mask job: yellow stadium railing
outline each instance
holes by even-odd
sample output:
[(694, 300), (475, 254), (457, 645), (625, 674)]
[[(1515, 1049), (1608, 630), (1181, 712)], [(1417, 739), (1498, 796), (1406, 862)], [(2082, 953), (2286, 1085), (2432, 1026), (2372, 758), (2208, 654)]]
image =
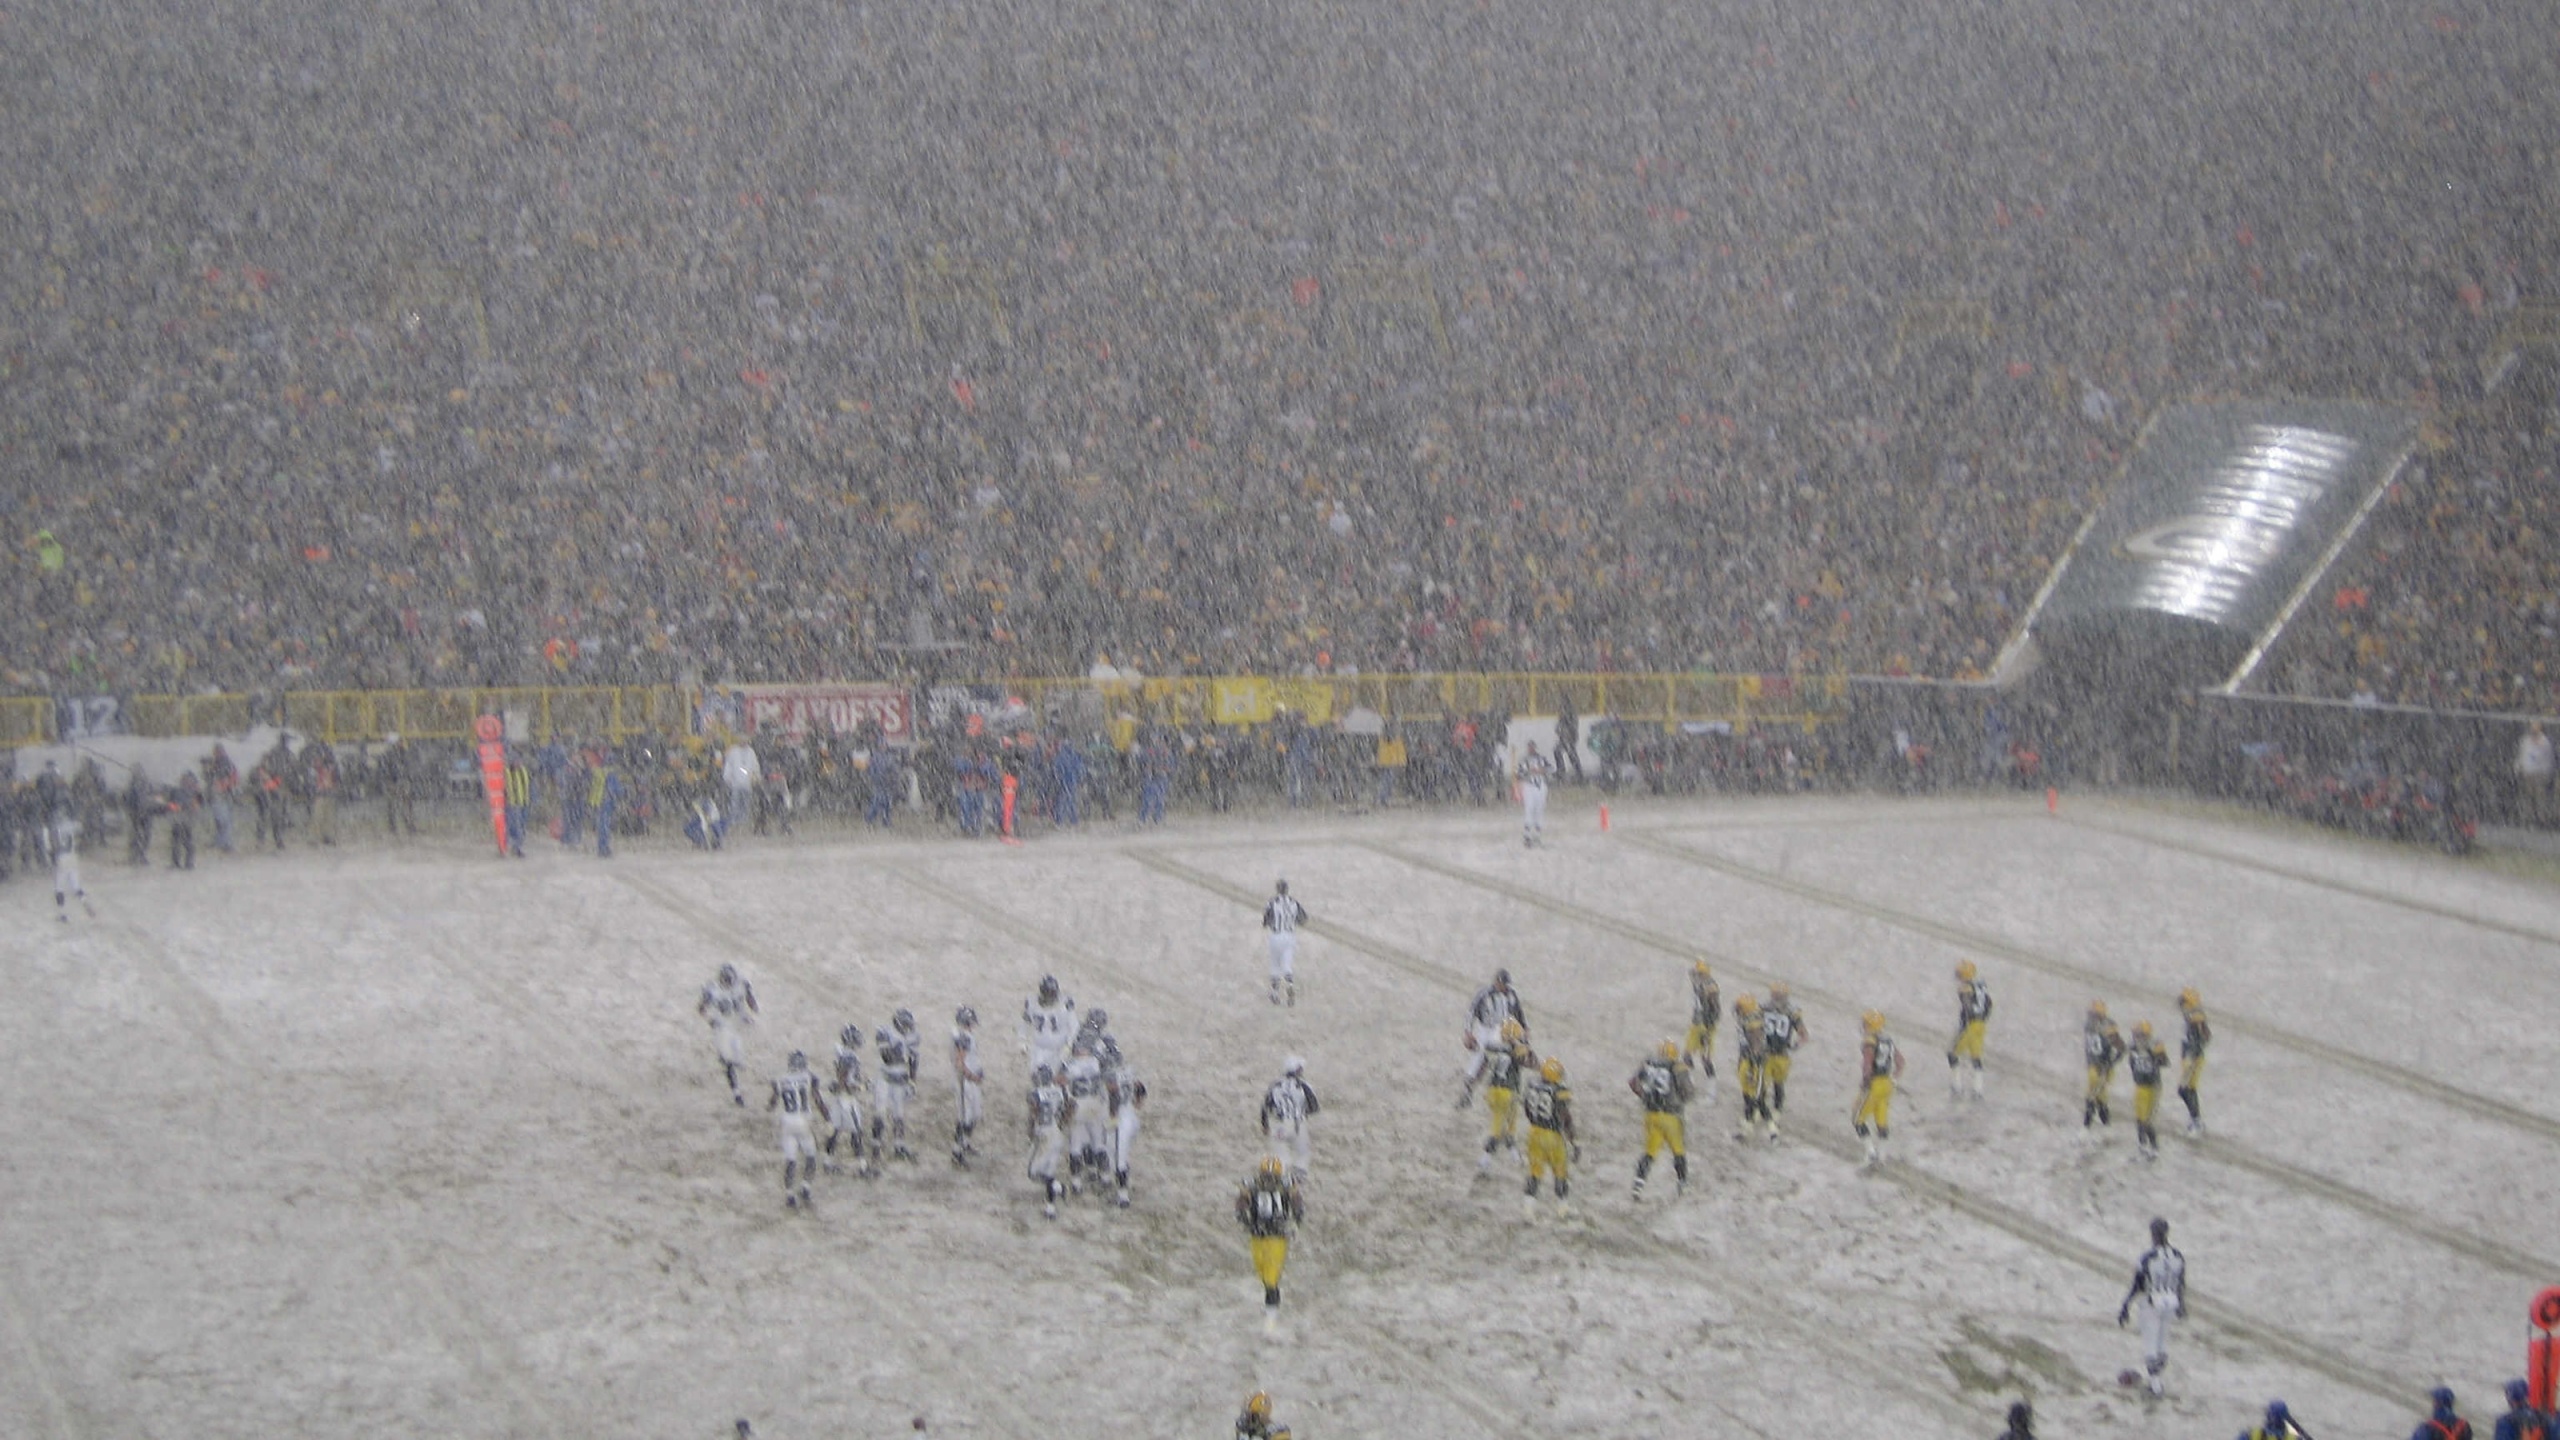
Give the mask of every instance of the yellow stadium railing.
[[(1587, 674), (1518, 672), (1291, 677), (1235, 676), (1099, 680), (1083, 677), (1021, 677), (957, 683), (1001, 688), (1046, 715), (1090, 697), (1106, 716), (1181, 724), (1256, 725), (1288, 712), (1321, 726), (1363, 709), (1387, 721), (1425, 721), (1494, 711), (1547, 716), (1568, 703), (1585, 718), (1610, 717), (1643, 725), (1726, 721), (1735, 725), (1816, 726), (1840, 710), (1848, 689), (1844, 677), (1675, 674)], [(279, 701), (285, 727), (337, 743), (378, 740), (392, 733), (415, 739), (468, 738), (480, 714), (516, 716), (537, 737), (558, 733), (621, 740), (635, 734), (684, 732), (692, 727), (697, 694), (679, 686), (596, 686), (287, 692)], [(134, 695), (123, 709), (132, 733), (147, 737), (235, 734), (279, 718), (276, 702), (242, 694)], [(0, 699), (0, 745), (44, 744), (53, 733), (54, 703), (44, 698)]]
[(49, 698), (0, 698), (0, 748), (43, 745), (51, 742), (54, 730), (55, 706)]
[(1584, 718), (1608, 717), (1640, 724), (1713, 723), (1815, 726), (1834, 715), (1846, 701), (1847, 681), (1841, 676), (1469, 672), (1465, 673), (1298, 677), (1194, 677), (1100, 680), (1089, 678), (1020, 678), (976, 683), (1003, 687), (1042, 714), (1050, 713), (1069, 695), (1094, 694), (1107, 713), (1180, 724), (1254, 724), (1288, 710), (1316, 724), (1332, 723), (1358, 708), (1372, 711), (1385, 721), (1423, 721), (1496, 711), (1519, 715), (1552, 715), (1566, 702)]

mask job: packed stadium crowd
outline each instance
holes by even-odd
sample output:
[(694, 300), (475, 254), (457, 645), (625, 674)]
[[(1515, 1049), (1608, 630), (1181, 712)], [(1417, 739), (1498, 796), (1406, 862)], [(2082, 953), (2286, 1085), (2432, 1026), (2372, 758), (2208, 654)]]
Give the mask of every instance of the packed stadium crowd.
[(2290, 629), (2274, 658), (2279, 672), (2303, 693), (2440, 709), (2552, 713), (2560, 704), (2560, 555), (2560, 490), (2555, 490), (2553, 438), (2533, 410), (2498, 403), (2468, 415), (2448, 429), (2439, 452), (2389, 492), (2368, 525), (2368, 537), (2329, 580), (2319, 607)]
[[(1941, 101), (1917, 75), (1857, 72), (1782, 20), (1730, 47), (1679, 29), (1609, 60), (1525, 14), (1481, 35), (1399, 68), (1392, 15), (1347, 18), (1375, 47), (1230, 16), (1187, 46), (1124, 17), (1129, 62), (1114, 68), (1066, 43), (1015, 54), (965, 21), (940, 61), (888, 73), (861, 48), (800, 57), (818, 79), (868, 85), (833, 108), (736, 93), (781, 31), (677, 57), (530, 12), (504, 17), (515, 75), (482, 112), (380, 87), (373, 60), (308, 36), (256, 37), (223, 113), (261, 111), (284, 144), (225, 150), (219, 124), (125, 174), (114, 157), (170, 98), (130, 94), (55, 125), (55, 164), (8, 168), (14, 195), (0, 517), (12, 536), (0, 689), (43, 693), (846, 676), (894, 671), (917, 614), (983, 673), (1081, 673), (1100, 657), (1152, 674), (1341, 668), (1793, 671), (1978, 676), (2153, 409), (2200, 394), (2352, 394), (2444, 409), (2473, 399), (2484, 348), (2546, 272), (2528, 214), (2499, 193), (2531, 156), (2427, 121), (2488, 125), (2502, 104), (2425, 33), (2372, 35), (2394, 61), (2351, 97), (2305, 93), (2305, 116), (2350, 111), (2314, 187), (2281, 155), (2225, 152), (2217, 121), (2170, 132), (2111, 125), (2118, 89), (2074, 96), (2097, 113), (2008, 116), (2041, 158), (1951, 159), (1930, 174), (1893, 124)], [(2385, 514), (2391, 587), (2337, 613), (2346, 660), (2313, 650), (2290, 672), (2325, 692), (2548, 706), (2540, 435), (2527, 423), (2454, 447)], [(1613, 120), (1570, 98), (1621, 60), (1633, 88), (1702, 64), (1732, 91)], [(334, 229), (304, 170), (315, 166), (423, 232), (425, 243), (357, 244)], [(928, 143), (865, 143), (863, 127), (907, 108), (931, 118)], [(1212, 66), (1218, 43), (1271, 59), (1268, 74)], [(979, 63), (1010, 68), (1002, 100), (972, 101)]]

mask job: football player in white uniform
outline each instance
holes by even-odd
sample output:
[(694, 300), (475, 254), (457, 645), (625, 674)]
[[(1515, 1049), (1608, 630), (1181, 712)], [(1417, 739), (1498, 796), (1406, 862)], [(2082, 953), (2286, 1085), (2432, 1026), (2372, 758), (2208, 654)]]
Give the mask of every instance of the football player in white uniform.
[(875, 1032), (879, 1066), (874, 1085), (875, 1106), (871, 1121), (874, 1153), (879, 1152), (885, 1133), (891, 1157), (912, 1162), (915, 1157), (906, 1142), (906, 1118), (915, 1093), (915, 1081), (922, 1041), (912, 1012), (902, 1008), (895, 1012), (890, 1027)]
[(957, 1093), (957, 1108), (952, 1155), (955, 1165), (966, 1166), (969, 1157), (974, 1154), (973, 1132), (982, 1119), (984, 1070), (976, 1045), (977, 1016), (973, 1007), (963, 1005), (956, 1010), (952, 1035), (952, 1062)]
[(1463, 1089), (1456, 1108), (1463, 1111), (1471, 1104), (1474, 1090), (1485, 1069), (1489, 1049), (1502, 1043), (1504, 1022), (1515, 1021), (1521, 1025), (1523, 1044), (1528, 1033), (1525, 1011), (1511, 984), (1507, 969), (1497, 969), (1490, 985), (1479, 991), (1470, 1006), (1468, 1026), (1461, 1040), (1468, 1053)]
[[(787, 1073), (773, 1081), (767, 1110), (779, 1112), (778, 1139), (785, 1158), (783, 1177), (787, 1208), (806, 1207), (811, 1199), (807, 1173), (815, 1167), (819, 1153), (810, 1124), (818, 1103), (818, 1089), (803, 1052), (795, 1051), (789, 1057)], [(795, 1162), (799, 1164), (795, 1183)]]
[(1027, 1175), (1044, 1186), (1044, 1215), (1054, 1221), (1063, 1187), (1058, 1177), (1059, 1161), (1065, 1149), (1065, 1127), (1072, 1115), (1072, 1104), (1050, 1067), (1043, 1065), (1035, 1070), (1029, 1096), (1027, 1132), (1031, 1147)]
[(736, 1104), (742, 1108), (745, 1104), (738, 1074), (745, 1061), (743, 1030), (760, 1010), (751, 986), (732, 965), (723, 965), (712, 982), (704, 986), (696, 1012), (707, 1019), (713, 1031), (717, 1053)]
[(1058, 1076), (1074, 1109), (1068, 1153), (1070, 1193), (1081, 1194), (1088, 1175), (1098, 1187), (1109, 1164), (1111, 1143), (1110, 1119), (1105, 1092), (1105, 1073), (1091, 1038), (1078, 1038)]
[(1304, 1079), (1305, 1060), (1292, 1055), (1284, 1061), (1283, 1075), (1268, 1088), (1260, 1113), (1260, 1121), (1271, 1155), (1287, 1163), (1291, 1181), (1303, 1181), (1309, 1173), (1311, 1157), (1310, 1122), (1320, 1109), (1315, 1093)]
[(1063, 1062), (1065, 1052), (1078, 1027), (1075, 1000), (1064, 995), (1055, 976), (1044, 976), (1040, 981), (1037, 996), (1025, 1001), (1021, 1026), (1033, 1071), (1045, 1066), (1055, 1071)]
[(1134, 1143), (1140, 1128), (1140, 1109), (1147, 1097), (1147, 1087), (1122, 1065), (1106, 1073), (1106, 1093), (1113, 1122), (1112, 1162), (1117, 1189), (1117, 1206), (1125, 1210), (1131, 1205), (1130, 1174)]
[(1310, 918), (1305, 907), (1289, 893), (1288, 881), (1283, 879), (1276, 882), (1274, 896), (1266, 905), (1261, 924), (1267, 932), (1270, 998), (1274, 1005), (1286, 1004), (1294, 1007), (1298, 992), (1294, 973), (1298, 928)]
[(79, 849), (80, 823), (67, 809), (54, 816), (43, 837), (52, 855), (54, 890), (58, 921), (68, 924), (67, 899), (77, 898), (90, 918), (96, 918), (96, 911), (87, 899), (79, 869)]
[(1543, 821), (1547, 800), (1548, 779), (1553, 770), (1550, 762), (1540, 754), (1534, 740), (1526, 744), (1524, 757), (1518, 762), (1515, 772), (1523, 807), (1523, 847), (1533, 848), (1541, 846), (1543, 838)]
[(863, 1175), (876, 1173), (877, 1151), (866, 1152), (862, 1096), (865, 1086), (862, 1055), (863, 1031), (859, 1023), (843, 1026), (834, 1055), (833, 1077), (822, 1095), (831, 1131), (823, 1147), (831, 1166), (839, 1141), (845, 1144), (849, 1155)]

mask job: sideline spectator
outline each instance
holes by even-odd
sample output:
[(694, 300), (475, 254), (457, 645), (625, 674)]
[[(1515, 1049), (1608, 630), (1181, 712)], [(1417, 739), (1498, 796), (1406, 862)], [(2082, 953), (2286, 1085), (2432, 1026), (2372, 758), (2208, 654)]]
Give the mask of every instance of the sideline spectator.
[(2554, 746), (2539, 720), (2529, 723), (2516, 748), (2514, 767), (2517, 787), (2517, 815), (2527, 825), (2540, 826), (2549, 823), (2554, 781)]

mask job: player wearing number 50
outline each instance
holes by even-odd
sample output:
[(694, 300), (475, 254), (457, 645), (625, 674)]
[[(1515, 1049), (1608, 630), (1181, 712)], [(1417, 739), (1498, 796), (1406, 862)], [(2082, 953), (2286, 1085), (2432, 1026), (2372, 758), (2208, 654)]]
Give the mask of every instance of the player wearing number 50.
[(1903, 1070), (1903, 1059), (1894, 1040), (1886, 1031), (1883, 1013), (1869, 1009), (1862, 1017), (1863, 1037), (1861, 1049), (1862, 1098), (1853, 1116), (1853, 1127), (1865, 1144), (1865, 1164), (1880, 1164), (1889, 1135), (1890, 1111), (1895, 1080)]
[(2168, 1243), (2169, 1223), (2156, 1217), (2150, 1224), (2152, 1245), (2139, 1257), (2131, 1285), (2118, 1313), (2120, 1328), (2130, 1322), (2138, 1305), (2148, 1389), (2155, 1397), (2163, 1393), (2169, 1320), (2185, 1316), (2184, 1293), (2185, 1264), (2182, 1253)]
[(1525, 1082), (1519, 1096), (1519, 1106), (1530, 1127), (1527, 1149), (1528, 1176), (1524, 1191), (1524, 1212), (1533, 1217), (1540, 1176), (1551, 1176), (1559, 1215), (1569, 1214), (1569, 1163), (1575, 1143), (1570, 1091), (1565, 1085), (1565, 1070), (1560, 1060), (1550, 1056)]
[(1276, 1329), (1282, 1277), (1289, 1241), (1297, 1223), (1303, 1219), (1303, 1203), (1299, 1186), (1287, 1174), (1283, 1163), (1274, 1156), (1261, 1161), (1255, 1174), (1240, 1188), (1236, 1200), (1236, 1216), (1247, 1232), (1256, 1273), (1264, 1288), (1266, 1329)]
[(1790, 990), (1784, 982), (1772, 984), (1760, 1020), (1766, 1052), (1763, 1069), (1765, 1083), (1761, 1111), (1767, 1122), (1767, 1138), (1774, 1143), (1778, 1134), (1778, 1115), (1784, 1111), (1793, 1055), (1808, 1039), (1803, 1017), (1791, 998)]
[(1644, 1153), (1636, 1163), (1632, 1197), (1641, 1202), (1648, 1176), (1659, 1153), (1669, 1150), (1676, 1178), (1676, 1193), (1685, 1193), (1687, 1173), (1683, 1108), (1693, 1095), (1690, 1071), (1682, 1061), (1679, 1041), (1666, 1038), (1629, 1079), (1629, 1088), (1639, 1099), (1644, 1111)]

